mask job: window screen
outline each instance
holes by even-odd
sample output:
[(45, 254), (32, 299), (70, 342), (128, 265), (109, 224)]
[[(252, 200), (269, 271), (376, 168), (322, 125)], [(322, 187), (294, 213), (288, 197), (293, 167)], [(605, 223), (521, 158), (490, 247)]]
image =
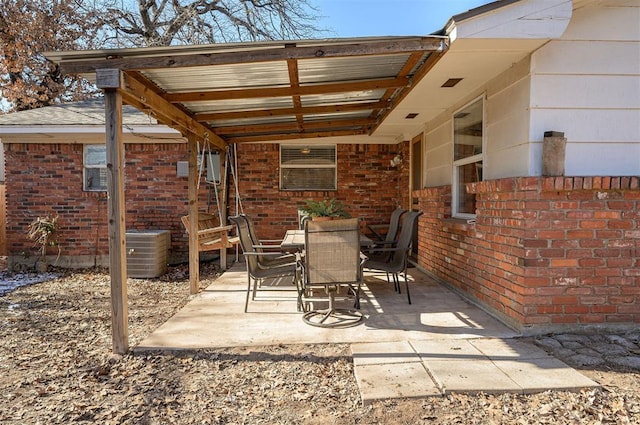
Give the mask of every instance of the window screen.
[(336, 190), (337, 186), (336, 148), (335, 145), (314, 146), (300, 145), (281, 145), (280, 150), (280, 190)]
[(106, 145), (84, 145), (84, 190), (89, 191), (107, 191), (107, 186), (106, 152)]

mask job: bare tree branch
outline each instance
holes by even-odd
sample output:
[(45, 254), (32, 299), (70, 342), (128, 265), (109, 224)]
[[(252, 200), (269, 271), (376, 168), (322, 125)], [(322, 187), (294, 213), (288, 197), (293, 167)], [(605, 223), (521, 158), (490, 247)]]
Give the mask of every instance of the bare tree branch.
[[(160, 45), (213, 43), (223, 41), (251, 41), (263, 39), (285, 39), (306, 38), (323, 32), (315, 26), (315, 10), (308, 0), (138, 0), (134, 11), (134, 3), (130, 2), (119, 8), (106, 6), (103, 10), (109, 11), (106, 21), (119, 34), (118, 39), (127, 46), (155, 46)], [(104, 5), (113, 6), (113, 0), (103, 0)]]
[(9, 111), (30, 109), (63, 101), (85, 98), (95, 93), (91, 85), (85, 81), (75, 77), (62, 75), (57, 66), (51, 63), (42, 55), (43, 51), (84, 49), (93, 47), (99, 33), (100, 21), (96, 14), (80, 13), (78, 5), (74, 0), (14, 0), (0, 2), (0, 91), (9, 104)]

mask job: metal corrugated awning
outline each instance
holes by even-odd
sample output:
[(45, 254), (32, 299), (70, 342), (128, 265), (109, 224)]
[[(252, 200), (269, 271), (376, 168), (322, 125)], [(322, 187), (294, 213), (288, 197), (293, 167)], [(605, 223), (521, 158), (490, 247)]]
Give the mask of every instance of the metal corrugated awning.
[(221, 147), (229, 143), (253, 142), (352, 135), (370, 135), (398, 103), (438, 60), (448, 47), (448, 38), (439, 36), (420, 37), (386, 37), (268, 42), (64, 52), (47, 52), (46, 57), (60, 65), (64, 73), (80, 74), (93, 82), (101, 69), (117, 69), (122, 71), (123, 81), (120, 91), (124, 101), (152, 115), (161, 122), (177, 129), (187, 136), (205, 137)]

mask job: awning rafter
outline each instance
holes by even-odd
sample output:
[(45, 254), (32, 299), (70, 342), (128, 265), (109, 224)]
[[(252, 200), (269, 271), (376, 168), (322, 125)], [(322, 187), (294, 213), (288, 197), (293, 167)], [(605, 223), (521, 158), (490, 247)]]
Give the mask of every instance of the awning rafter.
[(208, 140), (217, 146), (224, 149), (227, 144), (223, 139), (216, 135), (212, 129), (194, 119), (189, 113), (167, 101), (163, 96), (156, 91), (151, 82), (145, 79), (143, 75), (137, 72), (129, 71), (123, 74), (124, 87), (121, 91), (123, 96), (123, 101), (139, 108), (142, 105), (153, 113), (154, 117), (159, 121), (179, 131), (185, 136), (192, 134), (202, 140)]
[(116, 69), (122, 73), (123, 85), (119, 92), (125, 102), (153, 116), (160, 122), (178, 130), (183, 136), (210, 140), (217, 148), (225, 148), (228, 143), (238, 143), (372, 134), (417, 82), (448, 48), (448, 38), (443, 36), (365, 38), (260, 42), (193, 46), (180, 46), (76, 52), (46, 53), (47, 57), (56, 62), (64, 73), (81, 74), (91, 79), (100, 69)]

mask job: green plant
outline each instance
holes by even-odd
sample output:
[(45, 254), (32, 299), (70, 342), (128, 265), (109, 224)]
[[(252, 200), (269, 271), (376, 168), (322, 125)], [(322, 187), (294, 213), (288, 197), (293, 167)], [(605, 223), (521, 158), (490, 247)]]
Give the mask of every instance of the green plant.
[(343, 204), (335, 199), (317, 201), (311, 200), (306, 201), (306, 205), (301, 207), (300, 210), (312, 217), (324, 217), (345, 218), (349, 218), (350, 214), (347, 213)]
[(54, 216), (47, 214), (46, 216), (37, 218), (29, 224), (28, 237), (35, 242), (35, 245), (39, 247), (42, 256), (44, 257), (48, 246), (55, 246), (56, 242), (55, 238), (57, 229), (57, 225), (58, 215)]

